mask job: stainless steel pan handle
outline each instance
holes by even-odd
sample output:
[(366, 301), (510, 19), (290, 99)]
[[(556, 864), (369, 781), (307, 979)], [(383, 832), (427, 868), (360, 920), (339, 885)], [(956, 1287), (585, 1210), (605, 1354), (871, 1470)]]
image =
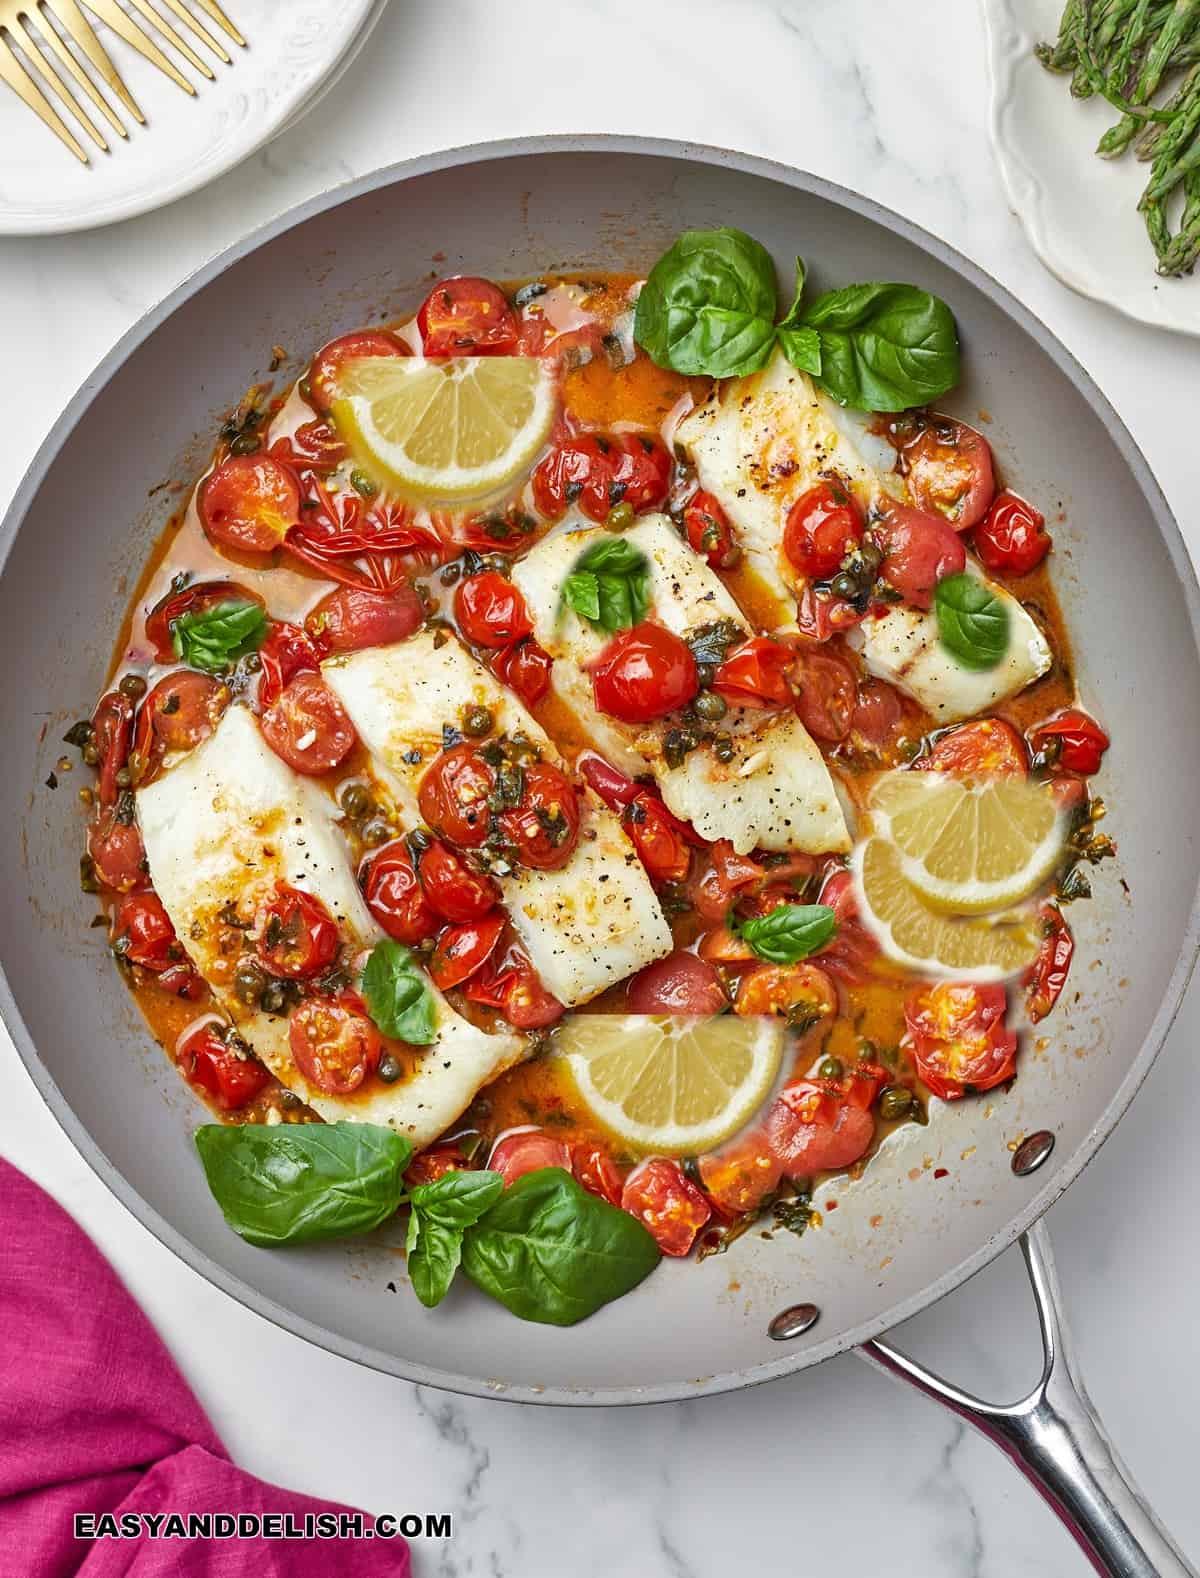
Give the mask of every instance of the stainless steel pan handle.
[(1154, 1514), (1121, 1461), (1090, 1400), (1078, 1368), (1065, 1318), (1048, 1233), (1040, 1221), (1020, 1239), (1036, 1300), (1045, 1360), (1040, 1381), (1026, 1397), (1010, 1405), (993, 1405), (958, 1389), (883, 1341), (867, 1342), (857, 1351), (870, 1362), (935, 1399), (986, 1435), (1031, 1481), (1077, 1541), (1097, 1572), (1117, 1578), (1197, 1578), (1197, 1570), (1188, 1562)]

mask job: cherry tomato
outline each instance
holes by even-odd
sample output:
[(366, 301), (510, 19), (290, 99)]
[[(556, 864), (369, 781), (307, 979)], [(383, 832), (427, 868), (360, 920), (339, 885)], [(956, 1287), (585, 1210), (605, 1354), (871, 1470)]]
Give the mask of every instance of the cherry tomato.
[(623, 811), (622, 824), (651, 880), (656, 883), (681, 882), (687, 878), (691, 861), (691, 853), (678, 821), (652, 792), (643, 792)]
[(205, 983), (188, 961), (182, 961), (170, 965), (156, 976), (158, 986), (172, 994), (186, 1000), (195, 1001), (205, 996), (207, 989)]
[(201, 614), (225, 602), (251, 603), (264, 607), (261, 596), (230, 580), (218, 580), (193, 583), (178, 590), (170, 591), (156, 604), (146, 617), (145, 626), (146, 637), (155, 647), (155, 661), (161, 664), (177, 662), (178, 658), (173, 642), (174, 627), (184, 614)]
[(123, 822), (114, 807), (103, 808), (88, 832), (88, 850), (98, 881), (105, 887), (117, 892), (129, 892), (146, 884), (147, 870), (145, 852), (136, 821)]
[(671, 458), (661, 440), (648, 433), (585, 433), (564, 437), (539, 464), (532, 476), (533, 499), (539, 513), (551, 520), (558, 520), (573, 503), (588, 517), (602, 524), (614, 506), (625, 501), (637, 512), (660, 508), (666, 501), (670, 488)]
[(982, 520), (994, 496), (995, 486), (991, 450), (982, 435), (961, 423), (938, 418), (906, 450), (909, 488), (915, 503), (922, 510), (943, 515), (958, 532), (968, 530)]
[(855, 604), (818, 590), (812, 581), (807, 581), (801, 592), (797, 604), (797, 627), (799, 634), (808, 640), (819, 643), (827, 642), (835, 635), (860, 624), (866, 616), (866, 607), (860, 610)]
[(1030, 573), (1046, 556), (1052, 544), (1046, 531), (1043, 515), (1018, 495), (1005, 490), (996, 497), (985, 517), (975, 530), (973, 540), (976, 551), (984, 566), (991, 572), (1019, 576)]
[(626, 1005), (631, 1014), (712, 1015), (727, 1008), (727, 999), (717, 970), (707, 961), (688, 951), (679, 949), (643, 969), (628, 982), (626, 988)]
[(619, 633), (602, 650), (591, 671), (594, 700), (598, 710), (628, 723), (648, 723), (680, 709), (693, 699), (700, 687), (694, 657), (683, 640), (664, 627), (647, 621)]
[(326, 420), (318, 418), (303, 424), (287, 437), (281, 437), (271, 444), (269, 452), (271, 456), (295, 467), (306, 467), (325, 472), (332, 470), (349, 455), (349, 448), (336, 431)]
[(134, 707), (132, 701), (117, 689), (102, 697), (93, 714), (93, 743), (100, 754), (99, 769), (99, 800), (102, 807), (110, 806), (116, 801), (119, 790), (115, 775), (126, 765), (130, 748)]
[(983, 1092), (1013, 1077), (1018, 1036), (1005, 1025), (1007, 998), (1001, 985), (945, 982), (915, 992), (905, 1006), (905, 1019), (912, 1041), (917, 1071), (932, 1092), (945, 1100), (958, 1099), (969, 1088)]
[(261, 665), (259, 700), (261, 706), (266, 707), (274, 703), (284, 688), (299, 673), (319, 673), (320, 654), (307, 633), (294, 624), (282, 621), (273, 621), (258, 653)]
[(713, 569), (728, 569), (738, 562), (740, 550), (735, 542), (731, 526), (719, 502), (711, 493), (699, 489), (688, 501), (684, 509), (684, 523), (687, 539), (692, 549), (703, 557)]
[(476, 746), (464, 743), (442, 752), (421, 779), (418, 791), (418, 802), (422, 817), (431, 828), (459, 846), (476, 847), (482, 845), (489, 831), (491, 815), (488, 804), (496, 779), (495, 769), (482, 758)]
[(360, 869), (359, 879), (369, 911), (384, 931), (397, 940), (412, 946), (440, 930), (442, 920), (425, 896), (406, 840), (398, 839), (384, 845), (369, 856)]
[(768, 1145), (785, 1173), (792, 1179), (808, 1177), (817, 1172), (842, 1170), (862, 1158), (876, 1134), (873, 1113), (840, 1089), (842, 1082), (829, 1080), (805, 1080), (786, 1085), (768, 1112), (765, 1123)]
[(735, 895), (763, 877), (764, 868), (747, 856), (736, 853), (728, 840), (718, 840), (707, 852), (707, 863), (700, 868), (689, 885), (689, 897), (694, 908), (705, 919), (712, 921), (722, 920), (733, 902)]
[(177, 940), (175, 930), (160, 899), (152, 891), (130, 895), (123, 899), (115, 916), (112, 933), (114, 948), (121, 957), (157, 974), (183, 959), (183, 951)]
[(223, 1111), (239, 1110), (254, 1099), (270, 1081), (271, 1075), (254, 1057), (242, 1054), (226, 1042), (210, 1021), (193, 1031), (182, 1042), (177, 1055), (178, 1064), (188, 1081), (204, 1090)]
[(880, 948), (861, 921), (852, 874), (844, 868), (836, 868), (827, 877), (819, 893), (818, 902), (834, 909), (837, 927), (834, 938), (815, 955), (823, 971), (851, 986), (859, 985), (869, 976), (873, 962)]
[(844, 660), (828, 652), (811, 650), (801, 656), (795, 702), (796, 710), (805, 728), (816, 739), (831, 743), (841, 742), (849, 734), (858, 701), (858, 692), (854, 672)]
[(515, 643), (499, 653), (492, 661), (492, 671), (501, 682), (514, 692), (527, 707), (535, 706), (550, 690), (553, 661), (549, 654), (530, 636)]
[(288, 532), (300, 522), (300, 488), (290, 468), (268, 455), (256, 454), (226, 458), (200, 485), (197, 507), (206, 533), (222, 546), (245, 552), (269, 553), (281, 545)]
[(834, 1016), (837, 1011), (837, 997), (834, 987), (822, 968), (806, 962), (785, 965), (762, 964), (742, 977), (734, 1006), (737, 1013), (744, 1016), (763, 1015), (781, 1016), (813, 1022)]
[(322, 1091), (332, 1094), (346, 1094), (358, 1088), (377, 1067), (382, 1053), (382, 1038), (355, 993), (344, 993), (337, 998), (311, 996), (304, 999), (292, 1013), (289, 1026), (289, 1043), (292, 1057), (305, 1079)]
[(612, 474), (610, 489), (610, 504), (627, 503), (638, 513), (661, 508), (669, 494), (672, 469), (671, 456), (658, 436), (648, 433), (623, 432), (612, 435), (610, 455)]
[(410, 582), (401, 582), (389, 593), (379, 593), (342, 585), (322, 599), (306, 616), (305, 627), (309, 636), (322, 653), (356, 651), (368, 647), (388, 645), (405, 639), (422, 626), (426, 614), (420, 598)]
[(591, 788), (610, 809), (619, 812), (645, 792), (642, 786), (622, 773), (594, 751), (586, 750), (577, 757), (576, 766)]
[(499, 889), (488, 875), (474, 871), (440, 840), (433, 840), (420, 856), (419, 875), (429, 905), (448, 922), (459, 924), (481, 920), (491, 912), (499, 902)]
[(566, 1143), (541, 1131), (532, 1130), (506, 1135), (495, 1145), (488, 1162), (488, 1170), (501, 1173), (507, 1187), (528, 1173), (550, 1167), (571, 1171), (571, 1152)]
[(904, 718), (903, 704), (897, 692), (883, 680), (868, 678), (860, 683), (849, 732), (867, 746), (876, 750), (883, 750), (891, 744), (896, 730)]
[(966, 563), (966, 554), (961, 538), (944, 516), (894, 503), (888, 506), (886, 514), (874, 524), (873, 531), (884, 554), (879, 573), (906, 602), (920, 609), (932, 608), (934, 588), (941, 579), (962, 572)]
[(481, 920), (447, 928), (439, 937), (428, 967), (433, 982), (440, 990), (446, 990), (467, 980), (484, 964), (500, 938), (505, 922), (504, 914), (494, 913)]
[(1102, 757), (1110, 745), (1109, 737), (1096, 721), (1079, 709), (1066, 709), (1031, 730), (1030, 741), (1034, 753), (1044, 753), (1054, 766), (1087, 776), (1099, 771)]
[(826, 580), (836, 574), (846, 556), (861, 542), (864, 531), (863, 516), (847, 485), (839, 481), (822, 480), (799, 497), (789, 509), (784, 530), (783, 547), (787, 558), (799, 573), (814, 580)]
[(566, 864), (578, 844), (580, 811), (578, 794), (574, 786), (560, 769), (550, 763), (534, 762), (524, 768), (524, 789), (519, 805), (500, 813), (497, 820), (500, 831), (522, 865), (533, 869), (554, 870)]
[(718, 1152), (701, 1156), (698, 1160), (698, 1172), (706, 1194), (725, 1216), (738, 1216), (756, 1209), (778, 1185), (783, 1172), (780, 1162), (770, 1149), (765, 1131), (757, 1128), (733, 1141)]
[(526, 355), (541, 355), (556, 364), (560, 372), (566, 373), (588, 364), (604, 353), (605, 330), (598, 322), (586, 323), (574, 329), (559, 333), (553, 332), (544, 315), (524, 317), (521, 327), (521, 352)]
[(1015, 728), (1001, 719), (980, 719), (952, 729), (936, 740), (929, 755), (913, 764), (915, 769), (943, 771), (967, 777), (1004, 778), (1027, 776), (1028, 760), (1023, 740)]
[(315, 976), (332, 963), (338, 952), (340, 941), (336, 925), (321, 901), (313, 895), (280, 882), (268, 902), (261, 907), (257, 917), (259, 933), (258, 951), (262, 961), (272, 975), (294, 979), (306, 979)]
[(350, 752), (357, 740), (354, 728), (340, 701), (319, 675), (302, 672), (293, 677), (260, 718), (261, 731), (268, 744), (294, 770), (307, 774), (321, 774), (337, 766)]
[(1048, 903), (1041, 906), (1039, 913), (1043, 934), (1043, 938), (1037, 957), (1024, 978), (1027, 989), (1027, 1010), (1031, 1022), (1037, 1023), (1051, 1011), (1065, 986), (1074, 952), (1074, 941), (1069, 925), (1057, 906)]
[(327, 411), (337, 396), (338, 378), (347, 361), (368, 357), (407, 356), (411, 354), (408, 346), (395, 335), (385, 330), (364, 330), (342, 336), (326, 344), (314, 357), (308, 376), (312, 402), (318, 410)]
[(423, 1184), (433, 1182), (450, 1172), (471, 1170), (468, 1160), (454, 1143), (435, 1146), (420, 1153), (405, 1171), (404, 1180), (407, 1188), (411, 1190)]
[(794, 659), (793, 649), (767, 637), (755, 636), (747, 640), (733, 650), (718, 667), (712, 685), (714, 690), (734, 705), (771, 708), (792, 706), (793, 697), (788, 678)]
[(623, 1176), (602, 1144), (592, 1142), (578, 1142), (571, 1146), (571, 1169), (576, 1180), (584, 1189), (615, 1206), (620, 1206), (623, 1189)]
[(437, 282), (418, 311), (417, 320), (425, 357), (448, 357), (458, 355), (513, 355), (517, 350), (519, 330), (516, 317), (505, 295), (491, 282), (477, 277), (459, 276)]
[(685, 1176), (676, 1163), (662, 1158), (652, 1158), (640, 1164), (626, 1179), (621, 1198), (621, 1208), (641, 1222), (653, 1236), (664, 1254), (676, 1257), (687, 1255), (700, 1231), (711, 1217), (711, 1208), (704, 1196)]
[(457, 587), (454, 600), (455, 617), (462, 635), (474, 645), (497, 650), (503, 649), (531, 634), (532, 627), (521, 592), (512, 582), (496, 571), (485, 571), (466, 577)]
[(530, 962), (519, 947), (511, 945), (501, 954), (494, 953), (464, 993), (469, 1000), (498, 1008), (505, 1019), (515, 1028), (525, 1030), (545, 1027), (560, 1018), (565, 1010), (563, 1005), (544, 988)]
[(165, 675), (143, 699), (137, 718), (134, 753), (138, 759), (138, 783), (146, 782), (168, 751), (183, 751), (192, 749), (213, 733), (231, 698), (229, 687), (210, 676), (181, 668)]

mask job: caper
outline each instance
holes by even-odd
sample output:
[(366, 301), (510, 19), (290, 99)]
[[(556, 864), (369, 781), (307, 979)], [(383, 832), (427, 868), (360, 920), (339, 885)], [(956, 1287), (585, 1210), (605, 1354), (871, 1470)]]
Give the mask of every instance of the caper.
[(728, 763), (734, 759), (734, 744), (731, 736), (726, 733), (719, 733), (714, 740), (713, 747), (716, 758), (723, 763)]
[(844, 1072), (844, 1067), (840, 1059), (831, 1056), (825, 1058), (819, 1066), (818, 1073), (820, 1078), (835, 1080), (841, 1078)]
[(118, 687), (121, 693), (128, 698), (136, 700), (146, 693), (147, 685), (146, 681), (141, 675), (134, 673), (128, 673), (122, 677)]
[(862, 561), (872, 573), (878, 569), (883, 560), (883, 552), (868, 536), (860, 543), (858, 551)]
[(841, 571), (830, 581), (830, 589), (835, 596), (847, 601), (851, 601), (859, 595), (860, 590), (858, 578), (849, 571)]
[(123, 766), (116, 771), (114, 776), (116, 784), (120, 788), (127, 788), (131, 786), (132, 781), (132, 777), (128, 766)]
[(236, 436), (230, 444), (230, 454), (237, 456), (245, 456), (257, 452), (261, 447), (261, 439), (257, 434), (251, 431), (244, 431)]
[(382, 817), (373, 817), (362, 826), (361, 837), (364, 845), (368, 847), (375, 847), (384, 843), (390, 839), (392, 830), (388, 822)]
[(400, 1078), (403, 1071), (401, 1064), (394, 1056), (387, 1054), (381, 1059), (377, 1069), (378, 1077), (386, 1083), (391, 1084)]
[(459, 580), (462, 566), (455, 560), (444, 567), (439, 574), (439, 580), (442, 585), (448, 587), (453, 585)]
[(480, 705), (472, 705), (465, 709), (462, 716), (462, 728), (465, 735), (478, 738), (487, 735), (493, 728), (493, 715), (487, 707)]
[(286, 997), (284, 983), (279, 980), (271, 979), (266, 982), (262, 991), (260, 1005), (263, 1011), (272, 1014), (281, 1013), (284, 1009)]
[(710, 687), (715, 678), (717, 665), (710, 663), (697, 663), (697, 676), (700, 687), (705, 688)]
[(312, 396), (312, 388), (310, 379), (307, 375), (298, 381), (298, 391), (301, 397), (306, 401), (311, 402)]
[(101, 756), (100, 749), (92, 742), (90, 741), (83, 746), (81, 751), (82, 759), (89, 765), (95, 766), (99, 764)]
[(887, 1121), (899, 1120), (909, 1114), (912, 1106), (912, 1092), (904, 1086), (889, 1086), (884, 1088), (878, 1099), (878, 1108), (880, 1116)]
[(238, 965), (234, 978), (234, 991), (239, 1001), (248, 1006), (252, 1006), (264, 1000), (264, 994), (267, 984), (266, 978), (260, 967), (253, 961), (247, 960)]
[(501, 553), (492, 553), (484, 556), (481, 561), (483, 568), (490, 570), (506, 578), (511, 576), (511, 562)]
[(248, 673), (257, 673), (261, 671), (262, 665), (262, 660), (258, 652), (251, 652), (244, 655), (240, 660), (241, 665)]
[(360, 818), (373, 808), (371, 798), (365, 786), (357, 781), (350, 781), (342, 787), (340, 798), (340, 804), (346, 815), (352, 818)]
[(80, 889), (85, 893), (95, 893), (99, 891), (99, 885), (96, 874), (94, 862), (90, 855), (84, 854), (80, 859)]
[(635, 512), (632, 505), (625, 500), (613, 506), (608, 513), (605, 523), (607, 529), (614, 532), (621, 532), (627, 530), (633, 525), (635, 518)]
[(694, 709), (698, 716), (706, 721), (716, 721), (724, 717), (728, 709), (725, 701), (718, 693), (708, 690), (703, 690), (696, 698), (693, 704)]
[(373, 497), (378, 491), (378, 486), (368, 474), (357, 468), (351, 471), (350, 478), (351, 486), (363, 497)]

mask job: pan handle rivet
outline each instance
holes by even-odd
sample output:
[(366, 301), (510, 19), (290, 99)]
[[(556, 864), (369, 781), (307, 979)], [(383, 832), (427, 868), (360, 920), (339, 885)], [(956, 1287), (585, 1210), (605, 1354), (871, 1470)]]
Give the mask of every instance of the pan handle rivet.
[(768, 1327), (768, 1334), (774, 1340), (783, 1341), (802, 1335), (813, 1327), (820, 1317), (820, 1310), (816, 1305), (809, 1303), (801, 1303), (785, 1309), (772, 1319)]
[(1055, 1136), (1051, 1131), (1043, 1130), (1029, 1135), (1018, 1147), (1013, 1155), (1011, 1165), (1013, 1173), (1021, 1178), (1027, 1176), (1039, 1169), (1049, 1157), (1055, 1145)]

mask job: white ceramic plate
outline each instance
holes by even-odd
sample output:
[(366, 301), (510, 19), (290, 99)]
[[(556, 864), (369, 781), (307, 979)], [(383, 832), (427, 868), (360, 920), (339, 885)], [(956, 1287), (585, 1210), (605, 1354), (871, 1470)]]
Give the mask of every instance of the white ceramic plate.
[(1035, 43), (1056, 37), (1063, 0), (983, 0), (988, 36), (992, 88), (991, 131), (993, 147), (1011, 204), (1042, 261), (1058, 278), (1080, 294), (1107, 303), (1133, 319), (1188, 334), (1200, 335), (1200, 276), (1164, 280), (1155, 273), (1155, 256), (1136, 205), (1149, 177), (1149, 165), (1137, 162), (1131, 152), (1118, 161), (1100, 160), (1093, 151), (1101, 135), (1118, 117), (1111, 107), (1096, 99), (1078, 101), (1069, 94), (1069, 78), (1048, 73), (1032, 55)]
[(119, 112), (131, 131), (127, 142), (108, 135), (114, 152), (106, 156), (81, 136), (93, 160), (88, 167), (80, 165), (5, 86), (0, 85), (0, 234), (32, 234), (71, 231), (105, 225), (158, 207), (193, 191), (238, 164), (314, 105), (354, 58), (386, 4), (386, 0), (227, 0), (227, 10), (249, 41), (245, 51), (227, 44), (234, 64), (225, 67), (210, 59), (217, 80), (209, 82), (175, 56), (175, 62), (197, 87), (197, 96), (189, 97), (103, 25), (95, 29), (148, 120), (144, 128), (135, 127), (126, 111)]

